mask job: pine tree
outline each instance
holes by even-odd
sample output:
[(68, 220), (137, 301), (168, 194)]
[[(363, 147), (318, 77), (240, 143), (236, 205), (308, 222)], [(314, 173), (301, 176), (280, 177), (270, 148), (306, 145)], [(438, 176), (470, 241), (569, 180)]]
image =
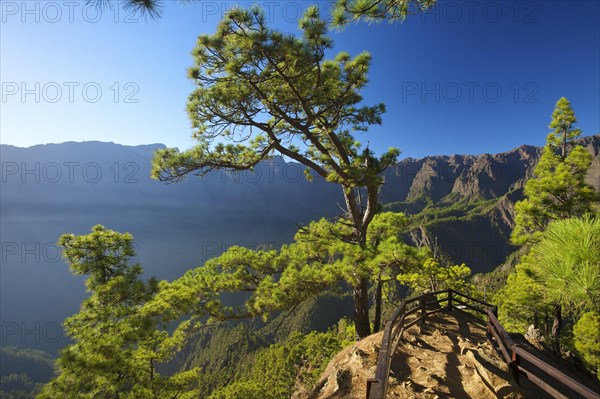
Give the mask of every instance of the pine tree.
[(573, 127), (577, 120), (569, 102), (565, 97), (561, 97), (557, 102), (552, 115), (552, 119), (549, 128), (554, 130), (549, 134), (548, 141), (555, 148), (559, 148), (562, 161), (567, 157), (569, 147), (570, 147), (573, 141), (581, 135), (581, 130)]
[[(347, 53), (341, 52), (331, 61), (324, 57), (333, 44), (327, 33), (326, 23), (320, 18), (317, 7), (309, 7), (300, 22), (302, 37), (295, 37), (270, 28), (262, 11), (256, 7), (250, 10), (234, 9), (229, 11), (214, 35), (200, 35), (194, 54), (195, 65), (189, 72), (197, 87), (188, 100), (188, 110), (199, 145), (183, 153), (173, 148), (156, 151), (153, 166), (153, 177), (165, 181), (179, 181), (188, 174), (204, 175), (215, 169), (248, 170), (277, 152), (307, 166), (307, 176), (315, 174), (342, 187), (347, 212), (344, 216), (352, 228), (344, 239), (362, 248), (366, 248), (366, 231), (377, 211), (378, 192), (383, 182), (381, 173), (396, 161), (399, 151), (393, 148), (378, 158), (367, 148), (361, 150), (361, 144), (352, 137), (351, 131), (366, 131), (371, 124), (380, 124), (385, 105), (362, 106), (359, 92), (366, 84), (371, 56), (367, 53), (362, 53), (353, 58)], [(357, 333), (361, 338), (370, 334), (368, 315), (368, 278), (360, 277), (353, 282)]]
[(576, 320), (585, 312), (600, 312), (600, 306), (600, 225), (600, 219), (587, 215), (583, 217), (552, 221), (546, 230), (539, 235), (538, 241), (532, 244), (529, 254), (523, 258), (509, 278), (505, 287), (497, 293), (495, 299), (499, 305), (501, 321), (509, 328), (522, 331), (528, 325), (532, 323), (537, 327), (542, 315), (547, 319), (546, 314), (551, 314), (553, 318), (551, 326), (546, 326), (546, 334), (550, 339), (555, 351), (559, 351), (559, 343), (565, 317)]
[(566, 98), (560, 98), (553, 113), (550, 128), (555, 129), (548, 136), (540, 159), (534, 170), (534, 175), (526, 182), (524, 190), (526, 198), (515, 205), (515, 226), (511, 238), (515, 244), (522, 244), (529, 241), (535, 241), (551, 221), (581, 216), (586, 213), (593, 211), (592, 204), (600, 198), (592, 187), (585, 182), (585, 176), (591, 164), (591, 156), (584, 147), (577, 145), (574, 141), (580, 136), (581, 131), (573, 126), (577, 121), (569, 102)]
[(127, 233), (122, 234), (97, 225), (89, 235), (77, 236), (71, 234), (63, 235), (59, 242), (74, 274), (87, 276), (86, 286), (91, 295), (82, 303), (80, 312), (66, 319), (63, 327), (73, 342), (64, 349), (57, 361), (58, 375), (44, 387), (38, 398), (102, 398), (106, 399), (193, 398), (198, 396), (198, 369), (180, 372), (170, 376), (163, 376), (156, 367), (167, 362), (182, 348), (189, 333), (189, 322), (184, 322), (171, 334), (165, 329), (169, 319), (144, 307), (159, 292), (159, 284), (154, 278), (146, 282), (140, 280), (141, 265), (129, 263), (134, 254), (133, 237)]

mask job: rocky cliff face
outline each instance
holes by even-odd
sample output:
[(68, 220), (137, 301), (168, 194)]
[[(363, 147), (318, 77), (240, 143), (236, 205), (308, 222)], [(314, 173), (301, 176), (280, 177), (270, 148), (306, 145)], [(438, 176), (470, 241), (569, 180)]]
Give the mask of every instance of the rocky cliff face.
[[(541, 154), (541, 147), (522, 145), (510, 151), (496, 154), (435, 156), (430, 156), (420, 159), (407, 158), (399, 162), (395, 168), (391, 168), (385, 173), (386, 183), (382, 190), (381, 199), (383, 203), (396, 202), (410, 202), (427, 195), (433, 203), (444, 201), (450, 194), (452, 198), (471, 199), (483, 198), (487, 199), (500, 197), (510, 192), (522, 188), (526, 179), (530, 177)], [(587, 148), (594, 159), (588, 175), (587, 182), (600, 189), (600, 134), (579, 139), (579, 143)]]
[[(527, 145), (523, 145), (508, 152), (490, 155), (486, 154), (476, 156), (468, 155), (435, 156), (427, 157), (418, 160), (410, 158), (401, 161), (395, 168), (388, 170), (385, 176), (387, 182), (382, 190), (382, 202), (408, 202), (413, 201), (423, 196), (429, 197), (433, 203), (442, 201), (450, 195), (464, 199), (496, 198), (516, 189), (522, 188), (525, 180), (531, 173), (541, 153), (541, 148)], [(589, 146), (590, 152), (596, 156), (600, 145), (600, 136), (589, 137)]]
[[(406, 238), (416, 245), (432, 245), (436, 240), (441, 250), (458, 263), (466, 263), (476, 272), (487, 272), (503, 262), (516, 248), (510, 245), (509, 237), (514, 224), (514, 204), (523, 198), (523, 188), (526, 180), (532, 176), (534, 168), (541, 154), (541, 148), (528, 145), (522, 145), (510, 151), (498, 154), (434, 156), (417, 159), (408, 158), (402, 161), (394, 168), (385, 173), (385, 183), (381, 193), (381, 201), (388, 204), (387, 208), (415, 215), (417, 221)], [(586, 181), (600, 191), (600, 134), (579, 139), (579, 143), (587, 148), (593, 159)]]

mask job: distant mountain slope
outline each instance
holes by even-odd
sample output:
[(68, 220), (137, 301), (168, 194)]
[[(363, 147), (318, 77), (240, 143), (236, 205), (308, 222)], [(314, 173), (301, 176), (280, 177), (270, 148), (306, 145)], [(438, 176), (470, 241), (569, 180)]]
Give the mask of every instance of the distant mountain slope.
[[(418, 160), (408, 159), (401, 161), (395, 169), (386, 172), (386, 183), (382, 191), (382, 200), (388, 209), (402, 211), (415, 215), (411, 230), (405, 237), (415, 244), (425, 244), (432, 246), (436, 240), (439, 248), (457, 262), (465, 262), (476, 272), (486, 272), (501, 264), (516, 248), (510, 244), (509, 237), (514, 225), (514, 203), (522, 199), (524, 183), (531, 176), (541, 153), (541, 148), (523, 145), (507, 152), (492, 155), (488, 154), (476, 156), (466, 155), (438, 156), (426, 157)], [(587, 182), (600, 191), (600, 135), (581, 138), (578, 142), (586, 147), (594, 158), (587, 176)]]
[[(430, 156), (419, 159), (408, 158), (399, 162), (396, 167), (385, 172), (386, 184), (382, 192), (381, 201), (385, 203), (396, 202), (412, 202), (426, 195), (434, 203), (457, 198), (463, 199), (496, 198), (523, 187), (524, 182), (530, 175), (541, 154), (541, 148), (528, 145), (522, 145), (510, 151), (496, 154), (470, 155)], [(600, 152), (600, 135), (582, 137), (578, 142), (587, 148), (594, 158), (587, 182), (600, 189), (600, 161), (598, 157)]]
[(37, 350), (7, 346), (0, 346), (0, 398), (4, 399), (19, 398), (33, 398), (40, 389), (42, 384), (50, 380), (54, 374), (54, 360), (45, 352)]
[(54, 352), (66, 343), (65, 337), (54, 334), (64, 318), (75, 313), (85, 295), (82, 279), (73, 277), (61, 257), (56, 242), (62, 233), (86, 234), (94, 224), (102, 224), (111, 229), (131, 232), (134, 236), (139, 260), (147, 274), (166, 279), (174, 279), (235, 244), (254, 248), (263, 243), (269, 243), (276, 247), (291, 240), (299, 223), (337, 214), (342, 200), (340, 188), (331, 184), (307, 182), (300, 167), (277, 158), (262, 164), (252, 173), (231, 174), (216, 172), (205, 178), (192, 177), (178, 184), (169, 185), (149, 179), (152, 153), (163, 145), (123, 146), (111, 143), (90, 142), (78, 143), (70, 142), (24, 148), (2, 145), (0, 151), (2, 166), (2, 188), (0, 192), (0, 233), (2, 237), (0, 280), (0, 317), (3, 326), (11, 326), (2, 335), (3, 344), (33, 347)]
[[(10, 334), (3, 334), (3, 343), (40, 348), (53, 352), (67, 341), (63, 337), (49, 336), (65, 317), (76, 312), (85, 294), (82, 280), (71, 276), (55, 244), (60, 235), (68, 232), (83, 234), (98, 223), (117, 230), (131, 232), (135, 238), (140, 261), (148, 274), (171, 280), (235, 244), (253, 247), (266, 242), (278, 246), (291, 240), (298, 224), (325, 216), (338, 215), (343, 201), (339, 187), (316, 178), (312, 184), (304, 180), (302, 167), (278, 157), (260, 164), (255, 171), (232, 174), (216, 172), (204, 178), (191, 177), (180, 183), (168, 185), (149, 178), (152, 154), (161, 144), (129, 146), (98, 142), (68, 143), (20, 147), (1, 145), (2, 187), (0, 191), (0, 232), (2, 236), (0, 279), (0, 315), (2, 323), (11, 323)], [(521, 190), (540, 154), (540, 148), (521, 146), (502, 154), (436, 156), (403, 160), (385, 174), (386, 182), (381, 191), (381, 200), (390, 209), (401, 210), (415, 215), (412, 228), (405, 237), (415, 243), (433, 243), (436, 238), (440, 248), (458, 262), (465, 262), (476, 272), (491, 270), (515, 250), (507, 241), (513, 221), (513, 204), (522, 197)], [(588, 180), (600, 188), (600, 134), (580, 140), (595, 157)]]
[(413, 202), (424, 196), (429, 197), (433, 203), (442, 201), (449, 195), (466, 199), (491, 198), (498, 197), (510, 191), (516, 183), (526, 177), (531, 165), (536, 161), (540, 154), (540, 148), (524, 145), (505, 153), (491, 155), (487, 154), (477, 156), (469, 155), (431, 156), (420, 159), (407, 159), (400, 161), (396, 169), (386, 172), (386, 183), (394, 187), (394, 189), (384, 191), (382, 198), (383, 202)]

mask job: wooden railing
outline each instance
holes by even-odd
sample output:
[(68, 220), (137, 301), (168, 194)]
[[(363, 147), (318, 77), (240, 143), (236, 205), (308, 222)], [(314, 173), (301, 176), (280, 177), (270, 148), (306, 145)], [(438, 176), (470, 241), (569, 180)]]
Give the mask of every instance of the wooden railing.
[[(564, 387), (586, 399), (600, 399), (599, 394), (553, 367), (515, 343), (497, 319), (497, 307), (491, 304), (453, 290), (442, 290), (402, 301), (391, 318), (386, 322), (374, 378), (367, 381), (366, 399), (386, 399), (391, 360), (401, 340), (404, 331), (417, 323), (423, 324), (427, 317), (444, 309), (441, 304), (446, 303), (445, 309), (454, 309), (462, 311), (453, 304), (458, 303), (467, 308), (487, 316), (487, 337), (496, 342), (517, 383), (521, 375), (555, 398), (566, 399)], [(418, 317), (413, 320), (407, 321), (407, 316), (418, 313)], [(446, 294), (439, 300), (438, 296)]]

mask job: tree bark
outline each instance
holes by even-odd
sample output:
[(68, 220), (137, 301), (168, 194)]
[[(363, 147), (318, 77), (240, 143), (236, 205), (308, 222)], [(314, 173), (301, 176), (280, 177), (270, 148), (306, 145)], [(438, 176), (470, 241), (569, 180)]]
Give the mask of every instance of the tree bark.
[(560, 348), (559, 341), (559, 337), (562, 326), (562, 309), (560, 304), (555, 304), (553, 308), (554, 312), (554, 316), (552, 328), (552, 341), (554, 348), (553, 348), (557, 353)]
[[(354, 318), (357, 341), (370, 335), (369, 307), (368, 288), (368, 278), (360, 277), (356, 285), (353, 286), (354, 312)], [(363, 209), (359, 208), (356, 196), (354, 190), (350, 187), (343, 186), (343, 192), (349, 219), (353, 226), (353, 231), (351, 240), (362, 248), (366, 248), (366, 230), (367, 226), (363, 222)]]
[(367, 278), (360, 278), (359, 283), (356, 287), (353, 288), (354, 306), (354, 317), (356, 332), (356, 336), (357, 340), (363, 339), (371, 334), (370, 328), (369, 317), (368, 283)]
[(383, 282), (380, 278), (377, 283), (375, 298), (375, 315), (373, 329), (373, 333), (378, 332), (381, 328), (381, 323), (382, 301), (382, 294)]
[(567, 138), (567, 131), (566, 129), (563, 133), (562, 153), (562, 159), (564, 160), (566, 157)]

